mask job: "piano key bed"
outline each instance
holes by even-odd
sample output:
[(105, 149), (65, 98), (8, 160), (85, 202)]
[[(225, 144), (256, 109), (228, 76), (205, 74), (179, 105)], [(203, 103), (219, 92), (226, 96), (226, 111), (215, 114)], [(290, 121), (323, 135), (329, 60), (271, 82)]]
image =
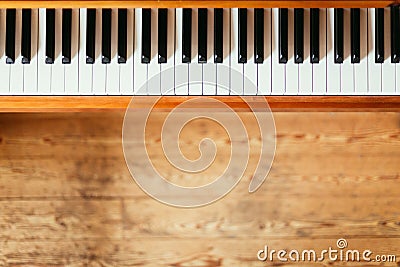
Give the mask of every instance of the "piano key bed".
[[(382, 110), (400, 110), (400, 41), (398, 33), (400, 26), (400, 10), (398, 6), (386, 7), (387, 1), (377, 1), (374, 5), (364, 1), (362, 5), (379, 6), (375, 8), (261, 8), (254, 4), (257, 8), (94, 8), (9, 8), (0, 10), (0, 111), (58, 110), (73, 109), (78, 110), (126, 108), (131, 96), (140, 94), (145, 104), (147, 95), (168, 95), (162, 107), (196, 96), (217, 98), (236, 107), (241, 107), (240, 97), (232, 95), (230, 88), (233, 82), (232, 74), (223, 70), (229, 69), (241, 74), (241, 89), (238, 95), (267, 98), (272, 109), (283, 110), (293, 107), (303, 110), (319, 109), (326, 110), (365, 110), (370, 108)], [(221, 91), (218, 86), (206, 84), (211, 81), (229, 88)], [(168, 77), (164, 72), (173, 68), (173, 77)], [(150, 79), (158, 79), (156, 83), (146, 87)], [(144, 84), (146, 91), (138, 91)], [(200, 80), (200, 84), (192, 85)]]

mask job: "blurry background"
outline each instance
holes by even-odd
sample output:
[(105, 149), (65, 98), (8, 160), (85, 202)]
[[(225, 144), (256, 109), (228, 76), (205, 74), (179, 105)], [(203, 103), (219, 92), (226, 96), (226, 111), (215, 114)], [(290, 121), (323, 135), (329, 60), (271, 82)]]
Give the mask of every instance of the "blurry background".
[[(268, 179), (255, 194), (248, 194), (247, 189), (251, 176), (251, 167), (238, 186), (223, 199), (211, 205), (196, 209), (180, 209), (163, 205), (144, 194), (133, 180), (125, 164), (121, 142), (121, 129), (124, 114), (117, 112), (98, 113), (0, 114), (0, 266), (264, 266), (299, 266), (303, 263), (261, 262), (257, 261), (257, 251), (267, 245), (272, 249), (310, 249), (319, 250), (335, 247), (337, 238), (346, 238), (349, 249), (370, 249), (376, 254), (396, 254), (396, 262), (379, 265), (400, 267), (400, 113), (339, 112), (335, 113), (275, 113), (277, 136), (277, 149), (273, 165)], [(183, 131), (182, 135), (193, 136), (193, 141), (181, 147), (197, 146), (197, 138), (214, 132), (221, 153), (228, 148), (225, 134), (219, 134), (218, 126), (213, 127), (204, 123), (199, 123)], [(194, 185), (183, 176), (172, 176), (174, 182), (184, 185)], [(341, 262), (325, 262), (312, 266), (342, 266)], [(159, 151), (160, 138), (151, 138), (155, 151)], [(347, 266), (365, 266), (365, 263), (347, 263)], [(253, 146), (259, 145), (259, 138), (250, 140)], [(208, 177), (198, 178), (204, 183)], [(215, 164), (223, 164), (223, 158)], [(157, 152), (153, 152), (157, 161)], [(379, 263), (368, 263), (373, 266)]]

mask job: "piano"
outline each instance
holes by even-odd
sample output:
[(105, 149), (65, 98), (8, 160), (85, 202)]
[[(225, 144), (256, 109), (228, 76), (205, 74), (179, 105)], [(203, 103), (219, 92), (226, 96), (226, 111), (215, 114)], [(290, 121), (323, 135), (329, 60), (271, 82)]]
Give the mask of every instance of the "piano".
[[(239, 96), (266, 97), (272, 109), (329, 110), (400, 110), (400, 6), (391, 1), (219, 1), (149, 1), (0, 1), (0, 111), (39, 111), (126, 108), (132, 96), (140, 94), (145, 103), (148, 96), (164, 96), (164, 106), (172, 106), (191, 97), (212, 97), (233, 105), (240, 105), (239, 97), (228, 91), (234, 82), (232, 72), (241, 73)], [(222, 84), (229, 89), (221, 91), (215, 84)], [(145, 86), (153, 78), (152, 86)], [(188, 86), (196, 81), (196, 86)], [(144, 85), (146, 90), (139, 91)]]

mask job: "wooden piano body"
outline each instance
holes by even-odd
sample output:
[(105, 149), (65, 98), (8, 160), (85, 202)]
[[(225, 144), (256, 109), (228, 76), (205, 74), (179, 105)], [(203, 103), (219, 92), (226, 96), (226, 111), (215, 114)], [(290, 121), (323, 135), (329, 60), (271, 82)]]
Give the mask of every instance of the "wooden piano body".
[[(111, 7), (116, 8), (120, 7), (131, 8), (174, 8), (185, 7), (198, 8), (202, 7), (229, 8), (240, 7), (253, 8), (257, 7), (268, 8), (278, 7), (285, 8), (309, 8), (313, 7), (326, 8), (338, 7), (343, 8), (376, 8), (397, 5), (399, 1), (385, 0), (351, 0), (327, 1), (305, 0), (301, 1), (295, 0), (272, 0), (268, 1), (254, 0), (240, 0), (236, 1), (222, 0), (218, 1), (208, 0), (182, 0), (178, 1), (166, 0), (130, 0), (126, 1), (88, 0), (79, 1), (75, 0), (28, 1), (24, 0), (8, 1), (1, 0), (0, 8), (37, 8), (41, 7), (52, 8), (78, 8), (83, 7), (102, 8)], [(396, 96), (259, 96), (266, 98), (272, 110), (279, 111), (295, 110), (299, 111), (400, 111), (400, 97)], [(0, 96), (0, 112), (28, 112), (81, 111), (94, 111), (118, 109), (122, 110), (126, 108), (130, 102), (131, 96)], [(164, 108), (173, 107), (191, 97), (175, 96), (167, 96), (162, 98), (159, 107)], [(235, 108), (245, 108), (244, 103), (237, 96), (204, 96), (218, 99)], [(144, 105), (148, 102), (145, 96), (141, 96)]]

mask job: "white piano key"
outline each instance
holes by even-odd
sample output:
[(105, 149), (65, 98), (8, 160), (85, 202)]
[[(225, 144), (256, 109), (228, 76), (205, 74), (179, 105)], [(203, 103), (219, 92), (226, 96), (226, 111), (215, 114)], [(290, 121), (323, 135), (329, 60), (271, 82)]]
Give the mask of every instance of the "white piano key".
[(278, 39), (279, 33), (279, 8), (273, 8), (272, 11), (272, 59), (271, 57), (272, 63), (272, 95), (283, 95), (286, 90), (286, 64), (280, 64), (279, 61), (279, 37)]
[(272, 60), (271, 49), (271, 34), (272, 30), (271, 17), (271, 9), (265, 7), (264, 12), (264, 60), (263, 64), (258, 64), (258, 78), (257, 91), (259, 95), (267, 95), (271, 94), (271, 74), (272, 76), (271, 69)]
[(148, 65), (148, 80), (149, 78), (148, 90), (150, 95), (161, 95), (160, 76), (160, 72), (161, 70), (160, 65), (158, 62), (158, 14), (157, 9), (151, 9), (151, 59)]
[(198, 9), (193, 7), (192, 12), (192, 57), (191, 62), (189, 65), (189, 95), (202, 95), (202, 73), (203, 69), (202, 68), (202, 64), (198, 63)]
[(167, 63), (161, 64), (160, 69), (161, 67), (160, 77), (161, 81), (160, 83), (161, 87), (160, 89), (162, 95), (174, 95), (174, 77), (170, 77), (174, 73), (172, 69), (174, 68), (175, 60), (174, 56), (175, 42), (175, 9), (168, 9), (167, 42)]
[[(384, 29), (385, 27), (384, 36), (384, 48), (385, 60), (382, 66), (382, 86), (380, 94), (387, 95), (392, 95), (396, 93), (396, 65), (400, 65), (391, 63), (391, 47), (390, 42), (391, 42), (390, 19), (390, 8), (384, 8)], [(398, 84), (398, 79), (397, 82)]]
[(133, 95), (134, 89), (134, 63), (135, 65), (133, 53), (134, 28), (135, 30), (134, 23), (134, 9), (127, 9), (127, 60), (125, 64), (120, 64), (120, 90), (121, 94), (126, 95)]
[(10, 65), (10, 91), (12, 95), (20, 95), (24, 94), (23, 75), (23, 68), (21, 52), (21, 44), (22, 22), (22, 10), (17, 8), (16, 12), (15, 33), (15, 63)]
[(31, 14), (31, 60), (30, 64), (26, 64), (23, 66), (24, 78), (24, 93), (30, 95), (34, 95), (38, 94), (38, 87), (37, 89), (38, 81), (38, 36), (39, 24), (38, 9), (32, 9)]
[(286, 73), (285, 77), (286, 81), (286, 89), (285, 94), (290, 95), (295, 95), (299, 94), (299, 64), (294, 63), (294, 10), (289, 8), (288, 13), (288, 61), (286, 65)]
[(79, 41), (80, 39), (79, 48), (79, 93), (82, 95), (89, 95), (93, 94), (93, 64), (86, 64), (86, 43), (87, 21), (87, 8), (80, 8), (80, 24), (79, 35), (80, 33)]
[[(175, 24), (176, 28), (175, 39), (176, 37), (175, 47), (176, 45), (175, 52), (175, 95), (189, 95), (189, 89), (188, 85), (189, 81), (189, 64), (183, 63), (182, 62), (182, 27), (183, 9), (179, 7), (176, 11), (176, 18)], [(180, 65), (185, 65), (182, 67), (177, 67)]]
[(344, 21), (344, 60), (341, 69), (341, 94), (348, 95), (352, 95), (355, 91), (354, 69), (354, 64), (351, 63), (351, 41), (350, 30), (351, 26), (350, 21), (350, 9), (346, 8), (343, 13)]
[(39, 11), (39, 29), (38, 52), (38, 91), (40, 95), (51, 95), (52, 66), (54, 65), (45, 63), (46, 53), (46, 9), (42, 8)]
[(134, 62), (135, 60), (134, 69), (134, 94), (145, 95), (149, 93), (147, 88), (148, 74), (148, 64), (141, 63), (142, 43), (142, 9), (138, 8), (139, 9), (135, 9), (135, 33), (134, 56)]
[(234, 7), (231, 11), (231, 62), (230, 89), (230, 93), (234, 95), (243, 95), (244, 93), (243, 83), (244, 73), (244, 64), (238, 63), (238, 54), (239, 42), (238, 35), (239, 13), (239, 9)]
[(65, 68), (63, 63), (62, 65), (62, 9), (56, 9), (55, 14), (55, 58), (54, 63), (52, 67), (51, 86), (51, 93), (55, 95), (66, 95), (65, 88)]
[[(192, 59), (192, 63), (188, 64), (189, 70), (188, 68), (189, 76), (189, 95), (191, 95), (198, 96), (203, 94), (203, 88), (202, 84), (203, 74), (203, 64), (200, 64), (196, 62), (193, 62), (194, 60)], [(197, 59), (197, 54), (196, 56), (196, 61)]]
[[(376, 94), (381, 92), (382, 80), (382, 63), (375, 63), (375, 8), (370, 8), (368, 11), (368, 52), (369, 50), (368, 57), (368, 94)], [(393, 75), (393, 79), (395, 78)], [(389, 22), (390, 24), (390, 17)], [(390, 55), (390, 49), (389, 52)], [(390, 30), (389, 33), (390, 35)]]
[(400, 64), (395, 64), (396, 79), (395, 82), (396, 86), (395, 90), (395, 94), (399, 95), (400, 93)]
[[(308, 95), (312, 94), (312, 65), (310, 61), (310, 10), (308, 9), (304, 9), (304, 60), (302, 64), (299, 64), (299, 94), (304, 95)], [(291, 78), (288, 75), (289, 79)]]
[(367, 50), (367, 34), (368, 36), (367, 27), (368, 22), (367, 18), (368, 10), (369, 9), (363, 8), (360, 11), (360, 64), (354, 64), (354, 76), (355, 94), (360, 95), (367, 93), (368, 89), (368, 68), (367, 63), (368, 65)]
[(72, 9), (71, 33), (71, 64), (64, 64), (65, 72), (65, 93), (68, 95), (79, 95), (79, 55), (78, 51), (79, 47), (79, 9)]
[(312, 64), (312, 68), (313, 74), (312, 76), (313, 80), (313, 89), (312, 93), (315, 95), (323, 95), (326, 93), (327, 79), (327, 66), (326, 43), (326, 35), (327, 37), (326, 29), (326, 25), (327, 19), (326, 15), (328, 10), (322, 7), (319, 11), (319, 19), (320, 23), (319, 34), (319, 63), (317, 64)]
[[(327, 94), (332, 95), (340, 94), (341, 90), (341, 70), (342, 64), (335, 64), (334, 59), (335, 61), (334, 40), (334, 8), (327, 8), (327, 30), (326, 34), (327, 42), (326, 41), (327, 47), (326, 46), (327, 54), (326, 64), (327, 68), (327, 86), (326, 90)], [(348, 28), (348, 25), (344, 26)]]
[(254, 9), (250, 7), (247, 11), (247, 62), (244, 66), (244, 95), (257, 95), (257, 65), (254, 58)]
[(229, 95), (230, 91), (230, 71), (231, 53), (230, 49), (231, 39), (231, 11), (227, 8), (223, 8), (223, 29), (224, 27), (223, 36), (223, 62), (216, 64), (216, 68), (217, 76), (216, 74), (217, 91), (217, 95)]
[(5, 48), (5, 44), (6, 22), (6, 14), (5, 9), (0, 9), (0, 77), (1, 81), (0, 86), (0, 94), (3, 95), (9, 95), (10, 93), (9, 81), (10, 75), (10, 67), (7, 63), (6, 65)]
[(102, 45), (102, 10), (97, 8), (96, 13), (96, 26), (95, 45), (96, 43), (95, 50), (95, 62), (92, 67), (93, 67), (93, 93), (96, 95), (106, 95), (106, 82), (107, 72), (106, 68), (107, 68), (106, 64), (102, 64), (101, 51)]
[(118, 52), (117, 54), (118, 46), (118, 9), (114, 8), (112, 9), (111, 34), (111, 62), (108, 64), (106, 64), (107, 77), (106, 82), (106, 89), (107, 95), (120, 95), (120, 88), (119, 84), (120, 78), (120, 72), (118, 61)]
[(214, 55), (213, 57), (214, 49), (213, 51), (214, 43), (214, 9), (210, 8), (208, 9), (208, 13), (207, 46), (207, 63), (203, 64), (202, 89), (202, 93), (205, 95), (216, 95), (217, 85), (216, 87), (217, 76), (216, 78), (217, 72), (217, 64), (214, 63)]

